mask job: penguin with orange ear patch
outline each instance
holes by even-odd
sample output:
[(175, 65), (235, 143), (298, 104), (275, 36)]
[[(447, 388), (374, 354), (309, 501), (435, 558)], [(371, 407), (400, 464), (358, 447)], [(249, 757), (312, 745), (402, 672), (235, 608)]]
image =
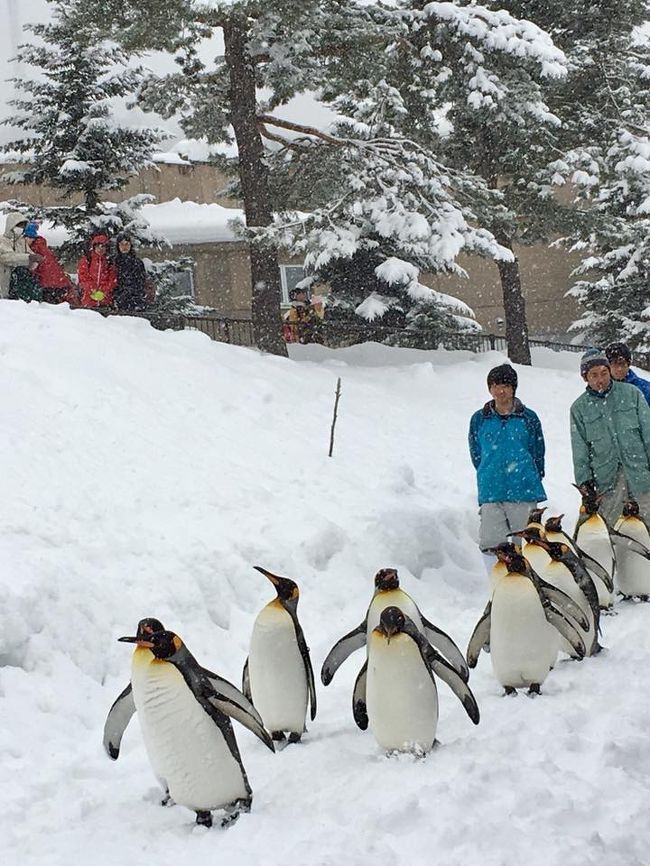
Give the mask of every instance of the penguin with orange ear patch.
[(149, 758), (157, 774), (164, 778), (173, 801), (196, 812), (196, 823), (210, 827), (212, 823), (212, 810), (225, 810), (222, 826), (227, 826), (237, 819), (241, 811), (249, 811), (252, 800), (252, 793), (241, 759), (230, 719), (235, 719), (250, 729), (273, 752), (273, 743), (259, 716), (246, 697), (228, 682), (200, 666), (178, 635), (165, 630), (146, 635), (123, 637), (118, 640), (137, 644), (133, 654), (131, 682), (133, 697)]
[(306, 716), (309, 703), (311, 720), (315, 719), (317, 707), (314, 676), (307, 644), (297, 614), (299, 591), (297, 584), (291, 579), (274, 574), (261, 567), (254, 567), (272, 583), (276, 591), (276, 597), (261, 610), (254, 623), (249, 653), (243, 672), (243, 691), (255, 705), (274, 740), (284, 742), (288, 733), (290, 743), (298, 743), (306, 729)]

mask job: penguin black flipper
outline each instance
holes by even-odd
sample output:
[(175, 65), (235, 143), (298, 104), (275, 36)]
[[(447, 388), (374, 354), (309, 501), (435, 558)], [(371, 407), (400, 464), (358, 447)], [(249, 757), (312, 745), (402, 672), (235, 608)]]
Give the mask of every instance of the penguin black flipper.
[(600, 607), (597, 590), (592, 577), (585, 567), (581, 560), (570, 549), (565, 555), (562, 560), (571, 573), (578, 586), (579, 586), (588, 602), (594, 619), (594, 628), (597, 635), (601, 632), (600, 625)]
[(104, 727), (103, 740), (104, 749), (111, 759), (116, 760), (119, 756), (121, 740), (131, 718), (136, 711), (130, 682), (126, 688), (122, 691), (111, 707), (107, 716)]
[(566, 593), (538, 577), (539, 584), (538, 591), (558, 609), (563, 613), (571, 617), (583, 630), (588, 631), (589, 627), (589, 622), (582, 608), (571, 598)]
[(231, 683), (218, 675), (206, 669), (200, 669), (204, 677), (198, 676), (195, 694), (199, 694), (224, 715), (234, 719), (255, 734), (271, 751), (276, 751), (270, 734), (265, 728), (262, 720), (258, 712), (248, 698)]
[(350, 654), (366, 645), (367, 639), (367, 617), (361, 624), (340, 639), (332, 648), (328, 654), (321, 668), (321, 682), (326, 686), (330, 683), (335, 673), (341, 664), (347, 659)]
[(470, 668), (475, 668), (481, 651), (487, 643), (489, 646), (491, 623), (491, 600), (487, 605), (482, 615), (474, 629), (469, 642), (467, 652), (467, 663)]
[(425, 635), (433, 647), (440, 652), (443, 657), (454, 667), (465, 682), (469, 681), (469, 669), (466, 661), (461, 651), (450, 636), (429, 621), (420, 613)]
[(291, 600), (284, 601), (284, 598), (281, 602), (283, 607), (290, 616), (293, 623), (297, 644), (304, 664), (309, 693), (310, 705), (310, 717), (313, 722), (316, 715), (317, 709), (317, 705), (314, 675), (310, 657), (310, 651), (305, 639), (303, 631), (297, 616), (297, 606), (295, 602)]
[(640, 542), (612, 528), (609, 533), (615, 538), (613, 540), (616, 545), (626, 546), (630, 551), (650, 560), (650, 550)]
[(431, 645), (427, 639), (408, 616), (404, 616), (405, 621), (402, 631), (412, 638), (419, 648), (422, 659), (435, 684), (434, 674), (444, 681), (461, 702), (467, 714), (474, 724), (478, 724), (480, 720), (480, 712), (476, 701), (471, 691), (456, 669), (443, 658)]
[(551, 602), (546, 599), (542, 602), (544, 614), (546, 619), (559, 633), (563, 637), (569, 642), (576, 653), (577, 657), (582, 660), (586, 653), (586, 649), (584, 641), (576, 626), (570, 621), (562, 610), (558, 610)]
[(242, 676), (242, 692), (248, 700), (252, 702), (252, 694), (250, 685), (249, 668), (249, 661), (248, 656), (244, 665)]
[[(603, 582), (609, 593), (613, 592), (614, 588), (613, 580), (610, 574), (604, 566), (576, 545), (576, 549), (587, 567), (596, 574), (596, 576)], [(615, 559), (612, 559), (612, 573), (615, 565)]]
[(367, 659), (358, 673), (353, 690), (353, 701), (352, 699), (354, 721), (361, 730), (366, 730), (368, 726), (369, 721), (367, 713), (366, 694), (367, 668)]

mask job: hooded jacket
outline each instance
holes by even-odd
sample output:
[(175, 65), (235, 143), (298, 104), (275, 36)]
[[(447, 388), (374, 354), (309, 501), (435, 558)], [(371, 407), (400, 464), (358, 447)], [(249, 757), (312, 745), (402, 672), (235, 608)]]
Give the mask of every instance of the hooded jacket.
[(629, 369), (623, 381), (626, 383), (636, 386), (643, 394), (649, 405), (650, 403), (650, 381), (639, 376), (636, 372), (631, 369)]
[(499, 415), (494, 408), (494, 401), (489, 401), (482, 409), (475, 412), (471, 419), (468, 439), (471, 459), (477, 472), (478, 496), (479, 505), (490, 502), (540, 502), (547, 498), (541, 480), (544, 476), (545, 445), (541, 424), (536, 413), (524, 406), (519, 399), (515, 398), (512, 413), (505, 416)]
[(99, 255), (94, 249), (94, 245), (104, 235), (96, 235), (91, 240), (91, 251), (88, 256), (82, 256), (78, 265), (78, 280), (80, 292), (80, 306), (91, 308), (99, 308), (111, 306), (113, 301), (113, 294), (117, 281), (117, 275), (115, 267), (109, 260), (106, 254)]
[(11, 271), (16, 267), (29, 267), (30, 259), (30, 252), (21, 234), (16, 234), (14, 230), (17, 224), (26, 220), (25, 215), (17, 212), (11, 212), (7, 215), (4, 233), (0, 238), (0, 297), (7, 298)]
[(631, 496), (650, 492), (650, 409), (641, 391), (633, 385), (612, 379), (611, 387), (605, 394), (599, 395), (587, 389), (573, 403), (570, 410), (571, 440), (575, 480), (577, 485), (581, 485), (586, 481), (594, 481), (597, 489), (604, 494), (615, 487), (619, 467), (622, 467)]
[(49, 248), (45, 238), (38, 236), (33, 241), (30, 248), (31, 252), (42, 257), (42, 259), (32, 273), (38, 282), (41, 288), (68, 290), (71, 286), (70, 279), (54, 254)]
[(119, 248), (119, 240), (126, 239), (126, 235), (117, 235), (118, 252), (115, 257), (115, 265), (117, 273), (117, 283), (114, 293), (114, 300), (118, 310), (134, 311), (141, 310), (145, 307), (146, 289), (145, 291), (146, 273), (143, 261), (136, 255), (132, 248), (128, 253), (120, 253)]

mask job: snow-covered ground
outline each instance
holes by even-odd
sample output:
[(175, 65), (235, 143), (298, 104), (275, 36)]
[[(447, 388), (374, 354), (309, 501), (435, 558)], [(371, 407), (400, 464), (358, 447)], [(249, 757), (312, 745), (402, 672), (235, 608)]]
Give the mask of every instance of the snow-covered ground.
[[(388, 864), (632, 866), (649, 863), (650, 605), (625, 605), (603, 623), (607, 652), (581, 663), (561, 662), (547, 679), (541, 698), (503, 698), (485, 655), (470, 680), (483, 716), (477, 728), (442, 683), (439, 746), (424, 760), (385, 758), (371, 736), (354, 727), (349, 700), (361, 654), (347, 661), (326, 690), (318, 683), (319, 712), (302, 744), (273, 755), (239, 725), (236, 731), (254, 794), (253, 810), (228, 831), (195, 827), (193, 814), (181, 807), (162, 808), (135, 718), (126, 733), (119, 761), (112, 763), (101, 748), (105, 712), (129, 678), (131, 648), (116, 641), (145, 616), (156, 616), (179, 634), (202, 663), (238, 683), (254, 618), (272, 594), (268, 582), (251, 567), (256, 564), (296, 579), (302, 589), (299, 612), (317, 672), (333, 641), (362, 620), (372, 593), (373, 574), (392, 565), (427, 617), (452, 634), (463, 649), (486, 601), (487, 582), (476, 544), (475, 478), (465, 446), (469, 415), (486, 400), (485, 374), (503, 356), (358, 347), (340, 352), (295, 345), (289, 361), (211, 342), (199, 332), (159, 333), (140, 320), (103, 319), (95, 313), (2, 301), (0, 305), (0, 598), (0, 863), (4, 866), (55, 866), (83, 861), (98, 866), (150, 862), (194, 866), (323, 866)], [(576, 356), (539, 351), (533, 368), (520, 368), (520, 395), (541, 417), (547, 439), (549, 508), (572, 525), (578, 507), (570, 470), (567, 409), (581, 389)], [(334, 457), (326, 457), (336, 377), (343, 383)]]

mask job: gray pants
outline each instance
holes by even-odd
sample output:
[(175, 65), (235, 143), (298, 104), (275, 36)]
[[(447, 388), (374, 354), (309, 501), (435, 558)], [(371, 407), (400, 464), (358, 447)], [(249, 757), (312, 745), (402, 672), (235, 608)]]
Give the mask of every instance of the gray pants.
[(538, 504), (534, 502), (502, 502), (484, 503), (479, 508), (480, 525), (479, 530), (479, 547), (483, 552), (506, 541), (512, 541), (520, 544), (520, 539), (507, 538), (509, 533), (522, 530), (527, 526), (530, 511)]
[(600, 508), (600, 512), (610, 527), (613, 527), (621, 515), (624, 503), (629, 499), (633, 499), (638, 503), (641, 517), (648, 524), (650, 520), (650, 492), (639, 494), (635, 497), (630, 497), (625, 477), (622, 469), (620, 466), (614, 488), (606, 493), (603, 498)]

